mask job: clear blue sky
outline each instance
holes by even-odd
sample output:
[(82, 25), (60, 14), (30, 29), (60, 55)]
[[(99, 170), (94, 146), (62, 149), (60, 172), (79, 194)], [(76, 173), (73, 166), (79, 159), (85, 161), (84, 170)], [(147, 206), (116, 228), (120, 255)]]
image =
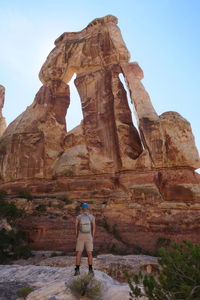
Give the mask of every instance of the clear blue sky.
[[(131, 61), (137, 61), (143, 69), (145, 76), (143, 82), (150, 95), (153, 105), (159, 114), (168, 111), (177, 111), (191, 123), (197, 146), (200, 151), (200, 136), (199, 132), (200, 118), (199, 102), (200, 98), (200, 0), (126, 0), (122, 1), (114, 0), (78, 0), (74, 1), (62, 0), (0, 0), (0, 83), (6, 87), (6, 100), (3, 112), (8, 124), (30, 105), (41, 84), (38, 78), (39, 70), (53, 46), (54, 40), (62, 33), (68, 31), (78, 31), (82, 29), (94, 18), (112, 14), (118, 17), (121, 31), (127, 46), (131, 54)], [(72, 86), (71, 105), (67, 120), (68, 130), (79, 124), (81, 117), (79, 99), (74, 88)]]

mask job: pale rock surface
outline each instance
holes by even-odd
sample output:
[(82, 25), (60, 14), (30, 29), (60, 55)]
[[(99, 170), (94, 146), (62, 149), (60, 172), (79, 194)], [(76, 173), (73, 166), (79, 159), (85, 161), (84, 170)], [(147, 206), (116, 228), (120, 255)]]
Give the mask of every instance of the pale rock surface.
[[(94, 269), (106, 273), (114, 279), (121, 282), (126, 282), (127, 280), (126, 275), (125, 277), (125, 272), (131, 274), (140, 272), (144, 273), (148, 272), (149, 273), (157, 273), (158, 269), (159, 269), (158, 262), (157, 258), (155, 257), (144, 255), (121, 255), (103, 254), (93, 258), (93, 263)], [(74, 256), (60, 256), (57, 254), (59, 256), (45, 258), (36, 252), (35, 255), (37, 256), (25, 260), (21, 259), (14, 262), (16, 264), (23, 265), (28, 265), (32, 264), (40, 266), (61, 267), (70, 267), (74, 266), (75, 258)], [(81, 267), (87, 267), (88, 263), (86, 257), (82, 257), (81, 262)]]
[[(36, 289), (28, 295), (26, 299), (29, 300), (48, 300), (52, 299), (63, 300), (75, 300), (71, 294), (69, 289), (71, 281), (74, 279), (73, 272), (74, 274), (74, 267), (64, 268), (47, 267), (31, 266), (27, 266), (11, 265), (13, 266), (5, 265), (0, 265), (0, 283), (6, 282), (7, 283), (27, 283), (27, 286), (31, 286)], [(95, 271), (95, 279), (101, 282), (102, 286), (102, 300), (124, 300), (129, 299), (129, 288), (127, 284), (120, 284), (104, 273), (99, 271)], [(88, 270), (84, 268), (81, 273), (84, 274)], [(144, 296), (141, 300), (145, 299)], [(84, 300), (84, 298), (80, 299)]]

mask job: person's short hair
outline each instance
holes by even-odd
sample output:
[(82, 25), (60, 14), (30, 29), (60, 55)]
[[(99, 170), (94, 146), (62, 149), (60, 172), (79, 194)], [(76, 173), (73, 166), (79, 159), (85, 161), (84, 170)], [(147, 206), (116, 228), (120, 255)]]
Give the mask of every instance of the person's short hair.
[(88, 209), (88, 207), (89, 207), (87, 203), (82, 203), (81, 207), (82, 205), (82, 209)]

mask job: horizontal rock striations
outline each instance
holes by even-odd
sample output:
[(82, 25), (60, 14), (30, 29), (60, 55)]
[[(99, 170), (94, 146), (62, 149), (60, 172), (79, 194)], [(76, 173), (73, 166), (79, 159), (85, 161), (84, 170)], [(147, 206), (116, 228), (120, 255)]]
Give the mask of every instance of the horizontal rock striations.
[[(10, 124), (0, 139), (0, 180), (1, 188), (9, 193), (8, 199), (20, 206), (24, 205), (17, 196), (21, 190), (28, 190), (36, 197), (24, 207), (29, 215), (18, 223), (19, 227), (26, 231), (33, 242), (35, 249), (54, 249), (71, 251), (74, 249), (73, 220), (79, 209), (80, 202), (88, 201), (96, 217), (98, 226), (96, 247), (97, 251), (126, 251), (130, 253), (141, 248), (148, 250), (155, 249), (160, 241), (189, 239), (199, 243), (200, 229), (198, 218), (200, 207), (200, 175), (194, 171), (200, 167), (200, 159), (189, 122), (176, 112), (167, 112), (158, 116), (142, 83), (143, 72), (137, 63), (129, 62), (130, 56), (117, 25), (117, 18), (110, 15), (103, 18), (96, 19), (80, 32), (68, 32), (61, 35), (55, 42), (55, 47), (48, 56), (40, 71), (39, 76), (43, 84), (31, 105), (15, 120)], [(70, 93), (68, 83), (74, 74), (76, 74), (75, 84), (79, 94), (84, 118), (78, 126), (67, 133), (67, 112), (70, 102)], [(133, 103), (138, 124), (138, 130), (133, 124), (126, 91), (120, 79), (120, 73), (124, 76)], [(66, 204), (59, 197), (63, 193), (70, 203)], [(45, 211), (37, 211), (38, 203), (45, 206)], [(59, 202), (55, 205), (52, 204), (52, 199)]]

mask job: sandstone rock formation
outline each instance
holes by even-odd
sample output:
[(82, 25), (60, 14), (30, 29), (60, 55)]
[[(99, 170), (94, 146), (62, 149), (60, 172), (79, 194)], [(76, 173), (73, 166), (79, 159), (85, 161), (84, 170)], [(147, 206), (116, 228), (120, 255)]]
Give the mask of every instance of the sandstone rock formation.
[(122, 63), (123, 73), (126, 79), (134, 104), (138, 121), (138, 125), (140, 130), (141, 136), (144, 146), (148, 150), (152, 163), (156, 168), (163, 167), (187, 167), (195, 169), (199, 168), (200, 164), (198, 151), (197, 151), (189, 122), (176, 112), (167, 112), (159, 116), (157, 114), (151, 103), (150, 97), (142, 85), (141, 80), (143, 77), (143, 72), (137, 63)]
[(4, 132), (6, 128), (6, 121), (2, 114), (2, 110), (4, 105), (5, 95), (5, 89), (1, 84), (0, 87), (0, 135), (1, 137)]
[[(159, 266), (157, 257), (155, 257), (144, 255), (129, 255), (123, 256), (108, 254), (99, 255), (93, 259), (93, 265), (94, 269), (105, 273), (110, 276), (115, 280), (122, 282), (127, 283), (127, 274), (133, 275), (140, 272), (144, 274), (149, 273), (157, 274), (160, 267)], [(18, 259), (12, 263), (23, 266), (32, 265), (42, 266), (57, 267), (67, 268), (68, 267), (74, 267), (75, 256), (63, 256), (63, 253), (54, 252), (46, 251), (35, 251), (34, 256), (27, 259)], [(81, 262), (81, 267), (88, 267), (88, 262), (87, 257), (82, 257)], [(57, 256), (51, 256), (55, 254)]]
[(0, 172), (1, 174), (1, 178), (5, 181), (12, 181), (21, 179), (38, 178), (52, 178), (52, 174), (53, 164), (62, 150), (62, 144), (66, 130), (65, 116), (69, 103), (69, 87), (59, 82), (55, 82), (51, 87), (42, 86), (35, 98), (33, 104), (27, 108), (25, 112), (21, 114), (18, 118), (11, 123), (6, 130), (0, 141), (0, 147), (1, 149), (0, 158), (2, 165)]
[[(55, 41), (55, 45), (41, 69), (39, 76), (43, 84), (31, 106), (9, 125), (0, 140), (0, 179), (1, 188), (11, 194), (16, 194), (21, 190), (28, 189), (35, 197), (31, 204), (25, 207), (31, 215), (23, 219), (19, 225), (31, 238), (36, 249), (52, 249), (72, 251), (74, 247), (73, 219), (77, 212), (81, 201), (88, 201), (97, 219), (98, 226), (96, 248), (100, 251), (125, 251), (131, 253), (140, 247), (149, 250), (154, 250), (162, 239), (177, 240), (188, 239), (199, 243), (200, 230), (199, 221), (200, 199), (200, 175), (194, 171), (200, 167), (200, 160), (189, 123), (176, 112), (167, 112), (158, 116), (142, 83), (143, 73), (138, 64), (129, 62), (130, 56), (117, 25), (117, 17), (107, 16), (92, 21), (86, 28), (79, 32), (64, 33)], [(70, 100), (68, 82), (76, 72), (75, 84), (80, 96), (83, 114), (83, 120), (79, 126), (67, 133), (65, 119)], [(138, 123), (139, 133), (133, 124), (125, 90), (119, 76), (120, 72), (124, 75), (134, 106)], [(37, 202), (46, 206), (46, 211), (36, 215)], [(65, 205), (60, 197), (63, 193), (73, 202)], [(9, 195), (7, 199), (21, 205), (21, 200)], [(52, 199), (59, 202), (58, 206), (50, 206)]]
[[(129, 53), (124, 43), (119, 29), (116, 25), (118, 20), (112, 16), (107, 17), (95, 20), (80, 32), (74, 33), (65, 33), (58, 38), (55, 43), (56, 46), (49, 55), (40, 72), (40, 78), (43, 83), (48, 85), (55, 80), (61, 80), (67, 84), (75, 72), (77, 76), (75, 83), (80, 95), (83, 114), (83, 128), (87, 152), (81, 148), (79, 153), (73, 153), (73, 156), (83, 156), (84, 161), (92, 172), (111, 172), (116, 171), (122, 168), (128, 169), (134, 167), (134, 161), (142, 152), (142, 148), (139, 136), (132, 122), (131, 114), (129, 109), (125, 90), (119, 79), (119, 75), (122, 71), (120, 67), (120, 62), (127, 62), (129, 59)], [(62, 154), (66, 159), (66, 165), (68, 158), (68, 153)], [(64, 164), (63, 158), (61, 159)]]
[[(19, 290), (20, 284), (24, 287), (33, 287), (34, 291), (29, 294), (26, 298), (28, 300), (48, 300), (52, 299), (63, 300), (73, 300), (77, 299), (72, 295), (69, 287), (73, 279), (74, 267), (64, 268), (48, 267), (30, 266), (8, 265), (0, 266), (0, 282), (0, 290), (5, 291), (7, 286), (7, 292), (2, 300), (11, 299), (16, 299), (17, 294), (17, 290)], [(99, 271), (95, 271), (95, 277), (102, 285), (102, 299), (107, 300), (113, 299), (118, 300), (124, 300), (129, 299), (129, 289), (128, 284), (120, 284), (104, 273)], [(82, 274), (87, 272), (86, 267), (81, 270)], [(81, 297), (80, 300), (88, 300), (84, 297)], [(146, 300), (146, 297), (141, 297), (140, 300)], [(8, 290), (9, 284), (12, 291)], [(3, 283), (5, 287), (1, 287), (1, 283)], [(15, 294), (12, 293), (14, 289)]]

